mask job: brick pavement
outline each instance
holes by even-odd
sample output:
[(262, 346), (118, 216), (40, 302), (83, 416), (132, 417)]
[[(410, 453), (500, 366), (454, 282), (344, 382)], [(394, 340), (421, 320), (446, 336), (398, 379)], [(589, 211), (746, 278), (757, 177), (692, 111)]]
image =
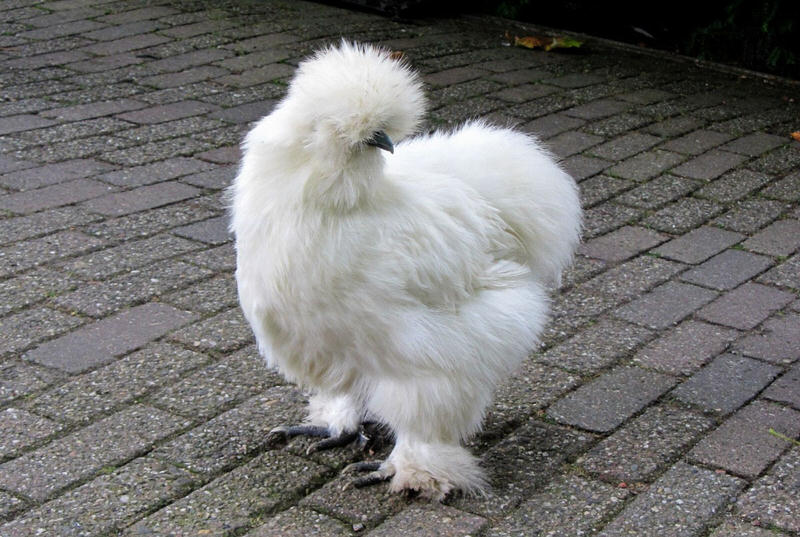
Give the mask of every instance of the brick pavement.
[[(501, 34), (531, 32), (522, 25), (487, 17), (403, 21), (311, 3), (285, 1), (5, 0), (0, 12), (0, 536), (206, 535), (378, 535), (507, 536), (642, 535), (675, 536), (800, 536), (800, 447), (788, 440), (800, 436), (800, 144), (787, 136), (800, 128), (800, 86), (727, 71), (595, 40), (575, 54), (548, 53), (501, 46)], [(241, 135), (282, 96), (296, 63), (310, 51), (343, 35), (400, 49), (425, 76), (431, 103), (428, 127), (446, 127), (479, 115), (538, 134), (579, 181), (586, 214), (585, 242), (553, 305), (554, 316), (541, 347), (499, 392), (480, 434), (470, 442), (494, 484), (487, 498), (452, 497), (440, 506), (388, 494), (385, 486), (344, 491), (340, 468), (363, 455), (346, 448), (306, 456), (304, 438), (279, 447), (265, 442), (270, 427), (302, 418), (304, 396), (261, 364), (236, 303), (232, 244), (226, 230), (223, 189), (234, 175)]]

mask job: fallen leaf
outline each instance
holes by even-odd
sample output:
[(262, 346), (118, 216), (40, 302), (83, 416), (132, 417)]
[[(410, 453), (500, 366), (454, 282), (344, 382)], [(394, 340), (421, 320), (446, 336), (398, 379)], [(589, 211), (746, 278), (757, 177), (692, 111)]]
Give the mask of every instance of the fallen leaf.
[(394, 60), (403, 60), (405, 56), (403, 51), (396, 51), (398, 50), (390, 52), (389, 57)]
[(792, 133), (791, 134), (790, 136), (795, 140), (800, 141), (800, 131), (796, 131)]
[(514, 36), (513, 39), (507, 31), (505, 37), (509, 42), (516, 46), (532, 49), (541, 48), (546, 51), (558, 48), (576, 48), (582, 46), (583, 42), (570, 37), (562, 36), (549, 37), (545, 36), (526, 36), (522, 37)]

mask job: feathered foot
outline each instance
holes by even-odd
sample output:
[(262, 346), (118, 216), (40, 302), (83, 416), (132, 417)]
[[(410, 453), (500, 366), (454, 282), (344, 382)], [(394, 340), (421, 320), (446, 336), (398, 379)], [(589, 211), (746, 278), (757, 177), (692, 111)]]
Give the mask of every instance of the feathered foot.
[(394, 474), (394, 469), (383, 461), (362, 461), (353, 463), (344, 468), (342, 473), (370, 472), (362, 477), (355, 478), (346, 485), (346, 488), (352, 487), (359, 488), (374, 485), (392, 478)]
[(280, 426), (271, 430), (268, 436), (268, 443), (274, 443), (281, 440), (286, 441), (292, 437), (301, 435), (322, 438), (322, 440), (313, 443), (307, 449), (306, 454), (311, 454), (316, 452), (347, 445), (354, 442), (359, 448), (363, 448), (370, 439), (363, 432), (363, 428), (350, 432), (341, 432), (337, 435), (332, 435), (328, 427), (312, 425), (299, 425), (295, 426)]

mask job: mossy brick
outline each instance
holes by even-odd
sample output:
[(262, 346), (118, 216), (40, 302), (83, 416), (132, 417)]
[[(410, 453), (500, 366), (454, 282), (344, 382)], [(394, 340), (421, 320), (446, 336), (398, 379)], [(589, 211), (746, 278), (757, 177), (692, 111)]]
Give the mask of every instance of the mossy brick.
[(660, 286), (618, 309), (614, 314), (619, 318), (654, 329), (662, 329), (667, 328), (687, 317), (704, 305), (716, 298), (716, 292), (693, 285), (670, 281)]
[(664, 283), (683, 269), (683, 265), (667, 260), (646, 256), (639, 256), (605, 271), (581, 285), (584, 291), (599, 297), (607, 297), (610, 303), (616, 305), (636, 297), (660, 284)]
[(150, 457), (142, 457), (67, 492), (53, 500), (26, 512), (11, 522), (0, 527), (2, 534), (9, 537), (21, 537), (46, 532), (65, 537), (106, 534), (123, 528), (144, 514), (162, 504), (183, 496), (197, 484), (197, 478), (187, 471)]
[(611, 366), (630, 353), (637, 347), (652, 337), (652, 332), (645, 328), (625, 322), (612, 319), (604, 319), (580, 331), (569, 339), (549, 349), (536, 359), (548, 364), (586, 375), (595, 373)]
[(794, 295), (774, 288), (756, 283), (749, 282), (725, 294), (699, 311), (697, 315), (701, 318), (715, 323), (743, 330), (749, 330), (754, 328), (773, 313), (792, 302)]
[[(28, 504), (23, 500), (4, 491), (0, 491), (0, 520), (2, 520), (9, 517), (15, 513), (24, 509)], [(3, 529), (3, 525), (0, 523), (0, 529)]]
[(162, 297), (162, 301), (169, 303), (184, 310), (188, 310), (203, 314), (215, 313), (235, 306), (238, 302), (236, 283), (232, 275), (222, 274), (213, 278), (208, 279)]
[(240, 309), (236, 307), (222, 312), (214, 316), (189, 325), (182, 329), (173, 333), (170, 337), (174, 340), (199, 350), (215, 350), (221, 352), (225, 352), (236, 349), (252, 341), (253, 336), (249, 325), (243, 316)]
[(385, 521), (375, 529), (367, 534), (371, 537), (402, 537), (411, 534), (422, 537), (457, 537), (477, 534), (490, 522), (482, 517), (440, 504), (431, 503), (427, 504), (418, 503), (410, 506)]
[(90, 177), (100, 173), (109, 171), (114, 168), (109, 164), (91, 159), (77, 159), (42, 166), (28, 167), (0, 175), (0, 185), (18, 191), (31, 190), (75, 179)]
[(119, 114), (117, 118), (139, 124), (152, 124), (175, 120), (204, 114), (214, 111), (218, 108), (202, 101), (188, 100), (141, 109), (135, 111)]
[(199, 535), (210, 534), (222, 536), (234, 535), (249, 527), (254, 517), (276, 511), (318, 485), (331, 471), (327, 468), (304, 459), (281, 452), (269, 451), (257, 457), (248, 463), (225, 474), (188, 495), (141, 520), (125, 531), (122, 535), (163, 534), (192, 534)]
[(135, 405), (85, 428), (77, 430), (46, 445), (0, 465), (0, 483), (4, 488), (41, 501), (76, 482), (92, 476), (104, 467), (121, 463), (152, 448), (155, 442), (188, 425), (189, 421), (146, 406)]
[(486, 470), (491, 488), (484, 497), (457, 497), (449, 500), (448, 504), (460, 509), (492, 519), (496, 519), (512, 512), (520, 503), (545, 486), (565, 463), (573, 460), (594, 441), (593, 435), (556, 426), (546, 424), (536, 419), (531, 419), (508, 435), (500, 442), (484, 453), (481, 459), (481, 466)]
[(0, 281), (0, 315), (4, 315), (13, 311), (21, 309), (42, 301), (53, 296), (74, 288), (78, 286), (78, 280), (66, 274), (46, 268), (39, 268), (24, 273), (20, 275)]
[(793, 406), (796, 409), (800, 410), (800, 363), (797, 363), (789, 369), (780, 377), (776, 380), (764, 391), (763, 396), (768, 399)]
[(26, 407), (40, 414), (67, 424), (86, 423), (100, 415), (107, 414), (166, 385), (176, 381), (189, 370), (199, 367), (210, 360), (208, 356), (165, 343), (154, 343), (107, 365), (70, 379), (66, 382), (53, 387), (26, 401)]
[(24, 359), (71, 373), (77, 373), (112, 361), (122, 355), (164, 335), (169, 332), (195, 319), (197, 315), (158, 303), (147, 303), (121, 312), (113, 316), (84, 325), (82, 328), (41, 344), (27, 353)]
[(602, 441), (578, 459), (577, 464), (586, 470), (615, 485), (622, 483), (631, 484), (650, 481), (678, 458), (686, 448), (690, 446), (713, 426), (713, 420), (701, 414), (665, 405), (650, 407), (642, 414)]
[(775, 532), (750, 523), (739, 521), (734, 516), (730, 516), (730, 520), (725, 522), (716, 528), (708, 537), (776, 537)]
[(616, 428), (631, 416), (658, 398), (675, 384), (675, 380), (668, 376), (634, 367), (620, 367), (606, 373), (561, 399), (549, 408), (547, 412), (548, 416), (560, 422), (596, 432), (608, 432)]
[(781, 372), (778, 367), (745, 357), (728, 354), (722, 354), (674, 389), (670, 395), (679, 400), (698, 407), (706, 411), (721, 414), (729, 414), (737, 409), (768, 385)]
[(635, 535), (643, 537), (693, 537), (701, 534), (744, 487), (746, 483), (742, 480), (735, 477), (679, 462), (656, 481), (646, 492), (639, 495), (614, 519), (599, 533), (598, 537), (620, 537), (624, 535)]
[(778, 315), (766, 321), (758, 332), (752, 333), (737, 342), (734, 347), (737, 352), (764, 360), (779, 364), (785, 364), (790, 363), (800, 358), (800, 316), (789, 313)]
[(305, 396), (290, 386), (278, 386), (269, 389), (237, 406), (163, 444), (153, 451), (153, 456), (170, 461), (191, 471), (206, 475), (213, 475), (239, 465), (253, 453), (268, 447), (268, 433), (277, 426), (297, 424), (305, 418)]
[(121, 192), (112, 193), (87, 201), (82, 205), (88, 210), (106, 216), (121, 216), (166, 205), (197, 196), (200, 192), (197, 188), (175, 181), (168, 181)]
[(800, 447), (794, 446), (762, 477), (755, 482), (739, 499), (736, 505), (736, 512), (745, 519), (766, 527), (773, 527), (790, 532), (800, 532), (800, 520), (795, 514), (800, 511), (800, 497), (797, 493), (797, 477), (800, 470)]
[(640, 218), (643, 214), (643, 210), (614, 203), (613, 199), (590, 208), (584, 211), (584, 238), (588, 239), (599, 236), (631, 223)]
[(24, 309), (17, 313), (12, 314), (2, 319), (3, 337), (0, 341), (0, 356), (18, 355), (22, 351), (46, 339), (56, 337), (83, 324), (85, 319), (43, 306), (38, 306), (32, 308)]
[(668, 236), (659, 233), (648, 229), (635, 226), (625, 226), (605, 235), (590, 240), (580, 246), (580, 252), (584, 255), (608, 262), (619, 262), (635, 256), (641, 252), (650, 249), (667, 240)]
[(0, 402), (6, 404), (20, 398), (41, 390), (58, 381), (63, 374), (34, 364), (30, 364), (17, 360), (4, 360), (0, 366)]
[(3, 435), (0, 439), (0, 460), (15, 456), (30, 446), (41, 442), (61, 429), (61, 425), (47, 418), (33, 414), (27, 410), (11, 407), (0, 412), (0, 427), (3, 431)]
[(684, 197), (669, 204), (643, 220), (643, 224), (668, 233), (684, 233), (703, 224), (723, 211), (723, 207), (717, 203), (692, 197)]
[(711, 433), (703, 438), (687, 455), (690, 459), (709, 466), (722, 468), (731, 473), (748, 478), (755, 478), (773, 462), (778, 459), (789, 442), (769, 432), (773, 430), (785, 437), (792, 438), (800, 436), (800, 412), (772, 403), (758, 400), (741, 409), (730, 417)]
[[(794, 171), (800, 168), (800, 151), (798, 151), (796, 142), (791, 144), (783, 146), (764, 154), (752, 162), (747, 165), (757, 171), (774, 174), (793, 173), (794, 177), (800, 177), (800, 172)], [(796, 200), (800, 194), (796, 193), (794, 199)], [(795, 179), (795, 184), (797, 183), (797, 179)]]
[(739, 336), (739, 332), (729, 328), (693, 320), (686, 320), (671, 330), (663, 334), (657, 339), (651, 342), (638, 351), (633, 358), (635, 363), (649, 369), (654, 369), (671, 375), (690, 375), (726, 349), (730, 343)]
[(800, 220), (790, 219), (784, 219), (774, 222), (742, 243), (742, 246), (748, 250), (759, 253), (774, 256), (787, 256), (795, 252), (800, 246)]

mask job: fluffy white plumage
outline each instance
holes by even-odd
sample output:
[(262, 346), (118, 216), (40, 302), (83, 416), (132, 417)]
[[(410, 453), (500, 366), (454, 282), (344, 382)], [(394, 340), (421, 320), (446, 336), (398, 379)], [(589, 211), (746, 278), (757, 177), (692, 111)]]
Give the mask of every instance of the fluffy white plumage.
[(418, 75), (383, 51), (367, 46), (341, 43), (301, 63), (284, 100), (246, 136), (241, 168), (232, 188), (232, 229), (236, 235), (238, 289), (242, 306), (266, 362), (311, 392), (309, 422), (327, 427), (333, 435), (355, 430), (367, 414), (390, 426), (396, 437), (395, 447), (378, 472), (392, 479), (392, 490), (414, 489), (439, 500), (451, 490), (477, 491), (485, 485), (481, 468), (460, 442), (477, 431), (494, 390), (532, 350), (547, 319), (547, 288), (570, 262), (580, 234), (581, 212), (575, 183), (529, 135), (473, 122), (454, 132), (422, 136), (399, 143), (393, 155), (369, 143), (380, 130), (396, 142), (413, 133), (424, 113), (425, 104)]

